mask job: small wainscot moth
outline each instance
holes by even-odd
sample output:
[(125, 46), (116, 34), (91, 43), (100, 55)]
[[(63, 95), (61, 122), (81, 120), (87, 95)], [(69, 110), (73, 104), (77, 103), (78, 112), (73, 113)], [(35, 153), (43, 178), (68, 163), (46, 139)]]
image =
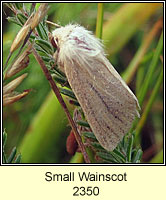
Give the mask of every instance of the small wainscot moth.
[(133, 93), (122, 79), (106, 57), (103, 48), (102, 44), (99, 39), (95, 38), (92, 33), (81, 26), (70, 24), (63, 27), (58, 28), (53, 31), (52, 35), (57, 48), (54, 57), (61, 71), (63, 71), (66, 75), (69, 83), (84, 112), (86, 119), (90, 125), (90, 126), (98, 141), (106, 150), (111, 151), (116, 147), (126, 133), (130, 130), (132, 123), (136, 116), (139, 117), (139, 104), (137, 99)]

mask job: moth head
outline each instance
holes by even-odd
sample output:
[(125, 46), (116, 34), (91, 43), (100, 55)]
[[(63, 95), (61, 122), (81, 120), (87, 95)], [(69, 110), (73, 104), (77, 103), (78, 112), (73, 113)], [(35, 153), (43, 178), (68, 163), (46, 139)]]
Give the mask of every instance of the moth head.
[(62, 45), (68, 38), (69, 37), (71, 32), (75, 29), (76, 25), (67, 25), (67, 26), (55, 29), (52, 33), (54, 41), (53, 44), (55, 41), (55, 44), (53, 46), (56, 44), (58, 46)]

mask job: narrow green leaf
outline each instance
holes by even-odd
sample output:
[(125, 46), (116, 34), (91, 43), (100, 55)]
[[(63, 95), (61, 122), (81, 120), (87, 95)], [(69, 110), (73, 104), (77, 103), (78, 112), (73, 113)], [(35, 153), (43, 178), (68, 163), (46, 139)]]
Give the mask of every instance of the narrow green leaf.
[(7, 163), (7, 159), (6, 156), (5, 151), (4, 151), (7, 140), (7, 134), (5, 130), (3, 132), (3, 163)]
[(147, 117), (149, 113), (154, 101), (157, 96), (157, 94), (159, 90), (163, 80), (163, 67), (161, 67), (161, 71), (156, 84), (155, 85), (155, 86), (149, 99), (144, 111), (143, 112), (143, 113), (139, 122), (137, 125), (136, 130), (136, 136), (137, 138), (144, 125), (147, 119)]
[(41, 56), (46, 56), (44, 57), (49, 56), (49, 53), (43, 49), (39, 46), (35, 45), (35, 48)]
[(94, 140), (97, 140), (93, 132), (83, 132), (83, 135), (86, 137), (90, 138)]
[(7, 140), (7, 134), (5, 130), (3, 132), (3, 148), (4, 150)]
[(7, 20), (11, 23), (12, 23), (16, 24), (20, 26), (20, 24), (17, 20), (16, 17), (7, 17)]
[(125, 161), (120, 157), (122, 156), (118, 156), (120, 155), (116, 153), (112, 151), (111, 153), (110, 151), (110, 155), (112, 155), (112, 156), (116, 161), (116, 163), (123, 163)]
[(23, 8), (23, 3), (15, 3), (16, 8), (19, 10)]
[(3, 151), (3, 163), (7, 163), (7, 160), (6, 155)]
[(117, 149), (117, 148), (112, 151), (121, 159), (123, 163), (125, 163), (125, 159), (126, 160), (124, 155), (119, 151)]
[(109, 163), (116, 163), (117, 162), (112, 155), (109, 154), (104, 152), (97, 152), (97, 154), (95, 154), (104, 160), (109, 161)]
[(97, 142), (92, 142), (91, 145), (98, 150), (102, 151), (101, 150), (103, 151), (105, 149)]
[(130, 138), (129, 138), (127, 152), (127, 161), (130, 162), (131, 162), (131, 158), (133, 145), (134, 138), (132, 134)]
[[(52, 76), (54, 80), (62, 85), (64, 84), (69, 83), (66, 81), (68, 80), (62, 77), (57, 74), (53, 74)], [(67, 85), (65, 85), (65, 86), (66, 86)]]
[(47, 56), (41, 56), (44, 61), (46, 62), (50, 62), (51, 58)]
[(45, 51), (49, 54), (53, 55), (54, 51), (53, 52), (53, 47), (52, 46), (48, 41), (40, 39), (35, 39), (35, 43)]
[(78, 125), (90, 128), (90, 124), (89, 126), (88, 122), (79, 120), (77, 122)]
[[(58, 75), (59, 73), (62, 77), (66, 78), (66, 75), (60, 70), (59, 70), (57, 66), (55, 67), (54, 67), (53, 71), (54, 69), (57, 73), (58, 71)], [(54, 65), (55, 63), (54, 59), (53, 61), (52, 59), (53, 63)], [(52, 67), (51, 63), (50, 64)]]
[(41, 38), (41, 39), (46, 40), (48, 40), (48, 37), (46, 31), (44, 29), (43, 25), (40, 23), (36, 28), (36, 29), (38, 33)]
[(144, 85), (143, 83), (141, 90), (140, 88), (140, 92), (138, 98), (140, 105), (141, 106), (143, 102), (148, 89), (152, 78), (154, 73), (154, 71), (157, 66), (157, 64), (159, 60), (159, 58), (162, 52), (163, 46), (163, 32), (160, 37), (159, 41), (157, 45), (156, 50), (152, 59), (149, 69), (145, 78)]
[(38, 33), (41, 38), (41, 39), (46, 40), (48, 40), (48, 35), (46, 31), (46, 27), (44, 27), (44, 26), (41, 22), (36, 28)]
[(12, 161), (13, 161), (16, 154), (16, 150), (17, 152), (16, 147), (14, 147), (11, 152), (9, 156), (7, 161), (8, 163), (12, 163)]
[(71, 90), (68, 90), (63, 88), (59, 88), (60, 92), (65, 95), (75, 100), (77, 100), (74, 94)]
[(16, 16), (16, 17), (18, 21), (21, 25), (24, 25), (28, 18), (29, 17), (27, 17), (21, 13), (18, 13)]
[(133, 156), (132, 157), (132, 161), (131, 159), (132, 163), (136, 163), (136, 162), (141, 160), (142, 156), (143, 153), (141, 149), (138, 149), (138, 151), (135, 151)]
[(18, 154), (15, 160), (15, 163), (20, 163), (21, 161), (21, 156), (22, 158), (21, 154)]

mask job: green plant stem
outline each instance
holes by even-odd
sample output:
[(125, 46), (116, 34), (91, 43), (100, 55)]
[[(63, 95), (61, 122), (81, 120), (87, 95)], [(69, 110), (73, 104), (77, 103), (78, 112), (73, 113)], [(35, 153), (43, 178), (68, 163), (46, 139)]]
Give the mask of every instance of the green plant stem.
[(96, 37), (100, 38), (101, 39), (102, 38), (102, 34), (103, 22), (103, 7), (104, 7), (103, 3), (98, 3), (98, 9), (97, 16), (96, 31)]
[(122, 75), (123, 78), (128, 85), (131, 82), (134, 75), (140, 63), (148, 48), (151, 43), (155, 37), (155, 36), (158, 32), (159, 30), (162, 26), (162, 21), (161, 19), (157, 21), (153, 27), (150, 32), (147, 33), (142, 43), (134, 57), (125, 71)]
[(3, 136), (3, 163), (7, 163), (7, 158), (5, 152), (5, 147), (7, 139), (7, 134), (5, 130), (4, 129)]
[(140, 65), (138, 71), (137, 69), (136, 80), (136, 84), (135, 93), (137, 97), (138, 95), (143, 82), (144, 74), (144, 66), (142, 65)]
[(139, 92), (138, 99), (141, 107), (144, 100), (146, 94), (152, 78), (154, 73), (154, 71), (157, 65), (159, 58), (160, 55), (162, 51), (163, 47), (163, 32), (160, 37), (160, 39), (157, 46), (156, 50), (151, 62), (150, 67), (147, 73), (147, 75), (145, 79), (144, 83), (141, 89), (140, 90), (140, 94)]
[(136, 137), (138, 136), (144, 125), (147, 119), (147, 117), (149, 113), (153, 103), (156, 97), (162, 83), (163, 79), (163, 68), (162, 68), (156, 84), (153, 90), (149, 100), (142, 115), (140, 120), (138, 124), (137, 123), (136, 132)]

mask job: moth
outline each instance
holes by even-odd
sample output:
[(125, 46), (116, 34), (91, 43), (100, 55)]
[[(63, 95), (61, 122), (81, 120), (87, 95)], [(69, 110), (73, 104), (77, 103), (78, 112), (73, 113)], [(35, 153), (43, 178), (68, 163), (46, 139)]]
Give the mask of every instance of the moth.
[(130, 129), (133, 121), (135, 117), (139, 117), (139, 111), (140, 107), (137, 98), (122, 79), (121, 77), (111, 64), (104, 53), (103, 46), (99, 39), (95, 38), (91, 32), (79, 25), (71, 24), (55, 29), (52, 34), (57, 50), (54, 55), (54, 57), (61, 71), (65, 73), (69, 83), (76, 97), (79, 102), (87, 120), (92, 130), (100, 144), (108, 151), (112, 151)]

